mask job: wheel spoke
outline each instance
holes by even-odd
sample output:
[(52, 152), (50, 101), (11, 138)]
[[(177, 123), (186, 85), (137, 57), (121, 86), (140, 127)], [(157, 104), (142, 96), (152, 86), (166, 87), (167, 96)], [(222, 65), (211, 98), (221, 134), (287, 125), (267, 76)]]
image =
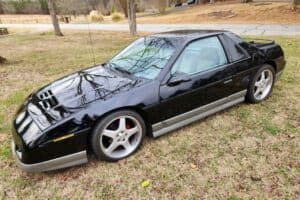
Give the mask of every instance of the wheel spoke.
[(126, 130), (126, 118), (125, 117), (121, 117), (119, 120), (119, 130)]
[(132, 147), (129, 141), (127, 139), (126, 142), (125, 140), (123, 144), (122, 142), (123, 147), (128, 151), (130, 151)]
[(112, 142), (107, 149), (105, 149), (106, 152), (110, 154), (120, 145), (115, 141), (117, 140), (113, 140)]
[(260, 86), (260, 81), (256, 81), (258, 82), (255, 82), (255, 86), (258, 87)]
[(261, 91), (258, 87), (254, 94), (255, 97), (257, 97), (257, 94), (258, 96)]
[(265, 80), (266, 79), (265, 75), (265, 71), (263, 71), (261, 75), (261, 80)]
[(137, 126), (130, 129), (128, 129), (126, 130), (127, 136), (127, 138), (129, 138), (133, 135), (137, 133), (139, 130)]
[(270, 84), (271, 80), (271, 77), (269, 75), (266, 80), (266, 84)]
[(103, 135), (111, 138), (115, 138), (117, 133), (117, 131), (105, 129), (103, 132)]

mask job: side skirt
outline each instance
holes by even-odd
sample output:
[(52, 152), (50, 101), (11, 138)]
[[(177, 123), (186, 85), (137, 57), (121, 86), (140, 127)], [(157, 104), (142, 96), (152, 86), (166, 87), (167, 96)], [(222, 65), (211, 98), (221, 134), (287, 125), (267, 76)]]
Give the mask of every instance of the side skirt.
[(244, 101), (245, 101), (245, 97), (247, 93), (247, 89), (242, 91), (234, 94), (222, 99), (216, 101), (206, 105), (190, 111), (179, 115), (158, 123), (152, 125), (153, 135), (155, 138), (177, 129), (184, 126), (213, 114), (225, 109), (231, 107)]
[(12, 140), (11, 146), (12, 152), (14, 157), (15, 157), (17, 165), (23, 170), (27, 172), (42, 172), (60, 169), (69, 167), (82, 164), (87, 162), (87, 152), (83, 151), (76, 153), (68, 155), (54, 159), (38, 163), (32, 164), (27, 164), (23, 163), (20, 159), (20, 155), (21, 155), (16, 149), (15, 143)]

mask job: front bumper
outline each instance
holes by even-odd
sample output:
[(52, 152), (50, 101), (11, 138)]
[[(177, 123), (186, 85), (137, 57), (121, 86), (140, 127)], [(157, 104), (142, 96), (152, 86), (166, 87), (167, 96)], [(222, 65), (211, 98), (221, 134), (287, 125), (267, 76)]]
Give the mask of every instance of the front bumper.
[(48, 171), (65, 168), (73, 166), (82, 164), (88, 162), (87, 156), (87, 152), (85, 151), (78, 152), (73, 154), (71, 154), (53, 159), (37, 163), (31, 164), (26, 164), (21, 161), (21, 159), (22, 153), (16, 150), (16, 146), (13, 140), (11, 146), (13, 155), (16, 159), (16, 162), (19, 167), (23, 170), (29, 172), (41, 172)]

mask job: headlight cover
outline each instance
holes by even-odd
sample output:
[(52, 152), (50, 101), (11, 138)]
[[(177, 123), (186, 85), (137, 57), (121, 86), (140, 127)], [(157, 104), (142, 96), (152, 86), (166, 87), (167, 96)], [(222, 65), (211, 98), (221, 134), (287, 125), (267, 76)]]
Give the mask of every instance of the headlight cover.
[(37, 139), (41, 134), (41, 132), (37, 125), (32, 121), (34, 120), (31, 120), (31, 123), (30, 123), (28, 128), (25, 131), (23, 135), (23, 139), (26, 144), (29, 144)]

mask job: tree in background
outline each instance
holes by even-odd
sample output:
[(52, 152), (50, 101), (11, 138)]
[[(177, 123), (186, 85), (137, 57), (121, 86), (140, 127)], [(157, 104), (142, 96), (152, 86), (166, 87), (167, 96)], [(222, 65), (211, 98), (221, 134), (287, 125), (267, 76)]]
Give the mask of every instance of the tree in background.
[(2, 2), (0, 0), (0, 14), (4, 13), (3, 8)]
[(137, 31), (136, 24), (136, 4), (135, 0), (127, 0), (128, 15), (128, 19), (129, 25), (130, 33), (132, 36), (136, 35)]
[(120, 4), (123, 10), (125, 17), (128, 18), (128, 11), (127, 4), (127, 0), (119, 0), (120, 2)]
[(98, 10), (99, 4), (99, 0), (86, 0), (90, 6), (91, 6), (92, 10)]
[(49, 12), (51, 16), (51, 19), (54, 27), (54, 31), (56, 36), (63, 36), (63, 35), (60, 29), (59, 23), (57, 17), (56, 9), (55, 5), (54, 0), (48, 0), (48, 4)]
[(300, 0), (292, 0), (292, 5), (293, 9), (296, 9), (297, 5), (300, 5)]
[[(76, 15), (85, 14), (83, 15), (89, 14), (90, 11), (93, 6), (91, 6), (90, 2), (89, 2), (85, 0), (56, 0), (55, 2), (55, 6), (57, 14), (62, 15), (60, 14), (67, 15), (71, 15), (78, 16)], [(94, 9), (92, 10), (96, 10), (98, 9)]]
[(110, 9), (108, 9), (108, 7), (110, 0), (100, 0), (99, 5), (100, 10), (103, 15), (110, 15)]
[(40, 5), (41, 7), (41, 11), (42, 9), (43, 14), (49, 14), (49, 10), (47, 0), (39, 0)]

